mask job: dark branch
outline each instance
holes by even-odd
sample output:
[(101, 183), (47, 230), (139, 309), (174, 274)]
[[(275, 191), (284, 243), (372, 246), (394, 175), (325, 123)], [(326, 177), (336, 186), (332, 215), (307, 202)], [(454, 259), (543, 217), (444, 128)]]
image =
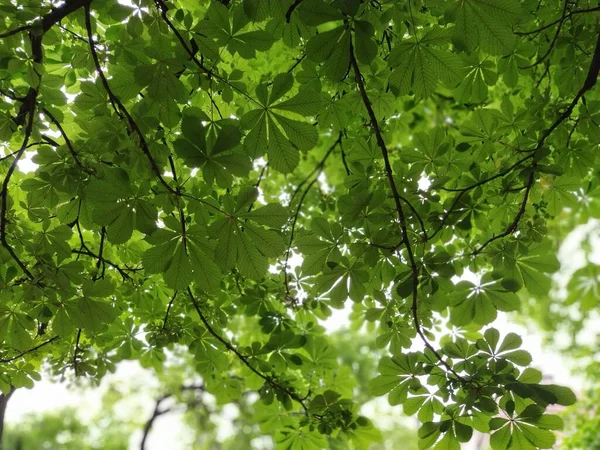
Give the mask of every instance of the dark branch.
[[(12, 247), (8, 242), (6, 234), (7, 233), (8, 195), (9, 184), (12, 176), (17, 167), (19, 161), (24, 154), (33, 129), (33, 125), (35, 113), (35, 100), (33, 106), (29, 111), (27, 126), (25, 130), (25, 135), (20, 149), (15, 156), (5, 176), (0, 193), (0, 241), (9, 253), (14, 261), (18, 264), (22, 271), (33, 281), (35, 278), (26, 265), (18, 256)], [(37, 96), (37, 90), (34, 95)]]
[(12, 357), (8, 358), (0, 359), (0, 363), (8, 363), (13, 361), (21, 357), (34, 352), (39, 349), (59, 339), (61, 337), (57, 336), (55, 336), (39, 344)]
[(295, 299), (290, 295), (290, 291), (288, 279), (288, 264), (295, 233), (295, 228), (299, 214), (305, 198), (309, 191), (318, 179), (318, 176), (321, 172), (326, 161), (337, 145), (341, 145), (342, 133), (340, 132), (337, 139), (329, 149), (321, 160), (303, 181), (298, 186), (295, 190), (292, 196), (292, 200), (294, 198), (304, 184), (312, 177), (315, 176), (303, 192), (300, 198), (294, 215), (292, 219), (292, 222), (289, 241), (286, 253), (286, 256), (283, 268), (284, 276), (284, 282), (286, 293), (288, 299)]
[(77, 166), (83, 171), (91, 175), (95, 172), (89, 169), (82, 165), (81, 161), (79, 160), (78, 153), (75, 149), (72, 143), (59, 122), (49, 110), (43, 107), (42, 111), (58, 129), (66, 144)]
[(163, 332), (166, 328), (170, 311), (178, 293), (178, 291), (175, 291), (167, 307), (165, 315), (163, 321), (162, 330)]
[(525, 214), (527, 203), (531, 189), (535, 181), (535, 162), (531, 168), (531, 172), (528, 178), (523, 197), (518, 212), (511, 223), (503, 233), (496, 235), (489, 239), (472, 253), (474, 256), (482, 252), (488, 245), (497, 240), (508, 236), (516, 231), (519, 223), (524, 214)]
[(0, 33), (0, 38), (4, 38), (12, 36), (24, 31), (27, 31), (31, 29), (31, 25), (24, 25), (11, 30), (10, 30), (1, 34)]
[(569, 0), (564, 0), (564, 6), (562, 16), (553, 38), (546, 52), (533, 63), (529, 65), (519, 68), (523, 69), (527, 69), (535, 66), (541, 63), (549, 56), (553, 49), (558, 39), (561, 30), (565, 20), (567, 16), (567, 8), (569, 4)]
[(79, 345), (82, 332), (82, 331), (81, 327), (80, 329), (79, 327), (76, 339), (75, 346), (73, 353), (73, 360), (72, 358), (75, 377), (79, 377), (78, 368), (78, 361)]
[[(536, 146), (533, 150), (534, 152), (542, 148), (546, 140), (557, 127), (570, 117), (573, 110), (584, 94), (593, 88), (597, 81), (600, 70), (600, 32), (597, 38), (595, 50), (584, 84), (562, 114), (553, 122), (551, 126), (544, 131), (539, 138)], [(512, 234), (517, 228), (519, 223), (525, 212), (527, 203), (531, 189), (535, 181), (535, 176), (536, 162), (534, 161), (531, 166), (531, 172), (525, 186), (525, 191), (521, 205), (514, 219), (504, 232), (489, 239), (472, 253), (474, 255), (481, 253), (484, 248), (494, 241)]]
[[(117, 270), (124, 280), (133, 281), (132, 277), (126, 272), (129, 271), (134, 272), (140, 269), (128, 268), (123, 268), (118, 265), (110, 260), (106, 259), (107, 258), (102, 257), (102, 261)], [(75, 254), (89, 256), (97, 260), (99, 259), (99, 256), (88, 249), (85, 245), (82, 250), (71, 249), (71, 252)]]
[(533, 149), (528, 156), (522, 158), (512, 165), (506, 169), (492, 176), (480, 181), (466, 187), (458, 188), (447, 188), (441, 187), (438, 189), (448, 192), (465, 192), (471, 190), (488, 183), (499, 178), (503, 177), (517, 168), (521, 165), (528, 160), (533, 158), (535, 149)]
[(287, 10), (285, 15), (287, 24), (288, 22), (289, 24), (291, 20), (291, 16), (295, 9), (301, 4), (303, 0), (295, 0), (290, 6)]
[(154, 408), (152, 414), (149, 418), (144, 425), (142, 439), (140, 445), (140, 450), (145, 450), (148, 437), (151, 430), (156, 419), (162, 415), (170, 412), (171, 408), (160, 409), (161, 404), (166, 400), (172, 396), (169, 394), (164, 394), (156, 400)]
[(112, 91), (100, 64), (99, 59), (94, 46), (92, 29), (90, 8), (87, 4), (85, 7), (85, 22), (88, 38), (90, 51), (95, 67), (97, 73), (108, 95), (110, 100), (114, 105), (125, 117), (130, 129), (138, 135), (141, 150), (147, 158), (153, 171), (160, 182), (169, 193), (179, 196), (180, 194), (167, 183), (162, 174), (161, 170), (158, 166), (151, 153), (144, 135), (136, 122), (122, 103), (115, 95)]
[(464, 383), (468, 382), (462, 377), (447, 363), (436, 349), (429, 342), (422, 330), (418, 315), (418, 295), (419, 271), (408, 234), (406, 217), (402, 205), (402, 201), (393, 176), (393, 172), (388, 153), (387, 147), (384, 140), (375, 114), (367, 94), (362, 75), (351, 44), (350, 51), (350, 63), (355, 75), (355, 81), (359, 89), (360, 96), (369, 116), (371, 126), (375, 135), (377, 143), (381, 151), (384, 161), (385, 170), (395, 203), (400, 225), (402, 240), (406, 248), (412, 279), (412, 312), (414, 325), (417, 332), (424, 344), (435, 356), (440, 363), (457, 379)]
[(537, 29), (529, 31), (523, 32), (519, 32), (517, 31), (513, 33), (520, 36), (525, 36), (534, 34), (536, 35), (545, 30), (555, 25), (568, 19), (574, 15), (600, 11), (600, 6), (598, 7), (586, 9), (571, 11), (565, 16), (561, 16), (560, 18), (553, 21)]
[(262, 379), (275, 390), (287, 395), (293, 400), (300, 404), (307, 415), (308, 413), (308, 408), (301, 397), (290, 389), (282, 385), (270, 376), (264, 374), (255, 368), (249, 361), (247, 357), (242, 354), (229, 342), (219, 335), (212, 327), (202, 312), (190, 288), (188, 287), (188, 293), (195, 309), (202, 323), (209, 333), (222, 344), (224, 345), (227, 350), (231, 352), (251, 371)]

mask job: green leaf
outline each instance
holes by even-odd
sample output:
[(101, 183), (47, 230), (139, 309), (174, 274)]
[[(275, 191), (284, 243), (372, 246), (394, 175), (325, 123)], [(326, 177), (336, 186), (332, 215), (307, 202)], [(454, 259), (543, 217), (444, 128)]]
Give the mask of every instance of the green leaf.
[(163, 276), (167, 286), (175, 290), (185, 290), (193, 280), (193, 270), (190, 261), (183, 244), (178, 244), (169, 266)]
[(284, 101), (272, 106), (273, 109), (285, 110), (306, 116), (313, 116), (320, 112), (325, 105), (327, 100), (324, 98), (324, 94), (315, 92), (309, 89), (303, 89), (296, 95)]
[(288, 221), (290, 214), (289, 209), (279, 204), (271, 203), (255, 209), (247, 213), (241, 214), (240, 217), (249, 219), (257, 223), (273, 228), (282, 228)]
[(315, 26), (332, 21), (342, 20), (344, 17), (338, 10), (322, 0), (305, 0), (298, 9), (298, 13), (301, 19), (306, 25)]
[(299, 163), (299, 156), (298, 152), (285, 137), (273, 120), (270, 116), (268, 120), (270, 134), (268, 146), (268, 153), (270, 165), (276, 170), (282, 173), (288, 173), (293, 171)]

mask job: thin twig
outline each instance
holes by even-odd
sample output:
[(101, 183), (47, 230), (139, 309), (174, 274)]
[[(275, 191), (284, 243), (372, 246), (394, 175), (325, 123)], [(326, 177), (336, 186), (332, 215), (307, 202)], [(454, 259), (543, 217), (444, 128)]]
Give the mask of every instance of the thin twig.
[(521, 165), (528, 160), (534, 158), (534, 150), (530, 151), (528, 155), (522, 158), (516, 162), (506, 169), (492, 176), (468, 186), (460, 188), (449, 188), (441, 187), (437, 189), (448, 192), (465, 192), (471, 190), (488, 183), (499, 178), (503, 177)]
[(173, 295), (167, 307), (165, 315), (163, 320), (163, 324), (161, 329), (163, 332), (166, 328), (170, 311), (178, 293), (177, 289)]
[(560, 18), (553, 21), (537, 29), (529, 31), (523, 32), (515, 31), (514, 34), (520, 36), (525, 36), (534, 34), (538, 34), (543, 31), (553, 26), (570, 18), (574, 15), (587, 13), (600, 11), (600, 6), (597, 7), (586, 9), (571, 11), (565, 16), (561, 16)]
[(303, 181), (299, 185), (292, 196), (293, 199), (302, 186), (307, 182), (307, 180), (314, 176), (314, 177), (303, 192), (300, 198), (293, 217), (291, 226), (290, 237), (287, 248), (285, 261), (283, 266), (284, 284), (287, 296), (291, 299), (288, 277), (288, 264), (295, 233), (295, 227), (305, 198), (309, 191), (316, 182), (323, 168), (325, 163), (337, 145), (341, 145), (342, 133), (340, 132), (337, 139), (329, 149), (321, 160)]
[(144, 135), (138, 125), (129, 112), (118, 98), (112, 91), (101, 67), (98, 56), (96, 52), (93, 40), (93, 35), (91, 21), (91, 14), (89, 5), (85, 5), (85, 24), (89, 42), (89, 47), (95, 67), (97, 73), (111, 101), (125, 117), (130, 129), (138, 135), (141, 150), (147, 158), (153, 171), (160, 182), (168, 192), (179, 197), (180, 193), (171, 187), (164, 178), (161, 170), (158, 166), (151, 153)]
[(195, 297), (188, 286), (187, 290), (194, 307), (202, 323), (209, 333), (222, 344), (224, 345), (227, 350), (231, 352), (252, 372), (262, 379), (274, 389), (289, 396), (293, 400), (300, 404), (306, 414), (308, 415), (308, 408), (302, 398), (292, 390), (282, 385), (277, 381), (271, 377), (262, 373), (251, 364), (246, 356), (242, 354), (229, 342), (222, 337), (215, 331), (207, 320), (199, 306)]
[(51, 338), (36, 346), (22, 352), (12, 357), (8, 358), (0, 359), (0, 363), (8, 363), (13, 361), (19, 358), (35, 351), (55, 341), (61, 337), (59, 336), (55, 336)]
[(350, 48), (350, 64), (353, 69), (357, 86), (363, 103), (367, 111), (370, 123), (383, 157), (385, 170), (395, 203), (399, 221), (402, 239), (406, 249), (412, 280), (412, 310), (413, 320), (417, 334), (419, 335), (424, 344), (433, 354), (442, 365), (457, 379), (463, 383), (468, 382), (462, 377), (445, 361), (441, 355), (431, 344), (426, 337), (421, 327), (418, 315), (418, 295), (419, 271), (408, 234), (406, 219), (402, 205), (402, 201), (393, 176), (393, 172), (388, 153), (387, 147), (384, 140), (375, 114), (367, 94), (362, 75), (351, 43)]
[[(559, 115), (555, 121), (541, 135), (533, 151), (534, 152), (542, 148), (546, 140), (559, 125), (569, 118), (574, 108), (585, 93), (593, 88), (597, 81), (598, 76), (600, 72), (600, 33), (599, 31), (593, 57), (584, 83), (573, 99), (563, 113)], [(473, 256), (481, 253), (484, 248), (492, 242), (496, 240), (507, 236), (513, 233), (517, 229), (519, 222), (524, 215), (530, 191), (535, 181), (535, 176), (536, 162), (534, 161), (531, 166), (531, 172), (527, 181), (525, 191), (521, 205), (514, 219), (504, 232), (489, 239), (472, 253)]]
[(497, 240), (505, 237), (511, 234), (517, 230), (518, 225), (526, 210), (527, 203), (531, 189), (535, 181), (535, 162), (531, 168), (531, 172), (528, 178), (524, 194), (518, 212), (511, 223), (504, 232), (494, 236), (489, 239), (471, 253), (474, 256), (482, 252), (488, 245)]
[(533, 63), (529, 65), (519, 68), (522, 69), (527, 69), (535, 66), (539, 64), (545, 60), (549, 55), (553, 49), (557, 41), (564, 22), (566, 18), (567, 12), (567, 8), (569, 4), (569, 0), (564, 0), (564, 6), (562, 16), (555, 33), (553, 38), (546, 52)]
[[(135, 272), (141, 269), (129, 268), (124, 269), (115, 263), (103, 257), (102, 261), (117, 270), (123, 279), (129, 281), (133, 282), (133, 278), (125, 271)], [(71, 252), (75, 254), (89, 256), (97, 260), (98, 260), (99, 256), (91, 251), (85, 246), (85, 250), (72, 249)]]
[(79, 327), (76, 339), (75, 346), (73, 354), (73, 360), (72, 358), (73, 364), (75, 377), (79, 377), (78, 368), (78, 362), (79, 344), (82, 332), (82, 331), (81, 327), (80, 329)]
[(43, 107), (42, 111), (58, 129), (66, 144), (77, 166), (83, 171), (89, 174), (94, 174), (94, 171), (89, 169), (84, 166), (79, 159), (78, 154), (69, 138), (63, 128), (59, 122), (51, 112), (47, 109)]

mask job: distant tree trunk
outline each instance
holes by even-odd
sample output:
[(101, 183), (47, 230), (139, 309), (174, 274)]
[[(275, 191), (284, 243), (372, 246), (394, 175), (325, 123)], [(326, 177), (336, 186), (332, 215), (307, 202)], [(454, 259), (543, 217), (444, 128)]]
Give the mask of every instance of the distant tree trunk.
[(3, 450), (2, 438), (3, 434), (4, 424), (5, 413), (8, 402), (13, 394), (16, 388), (12, 387), (8, 394), (4, 394), (0, 393), (0, 450)]

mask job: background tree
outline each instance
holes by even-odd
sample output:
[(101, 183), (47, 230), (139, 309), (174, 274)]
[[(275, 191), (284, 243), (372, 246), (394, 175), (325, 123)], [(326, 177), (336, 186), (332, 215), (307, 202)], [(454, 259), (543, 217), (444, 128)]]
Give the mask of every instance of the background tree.
[[(106, 0), (71, 0), (60, 3), (32, 0), (3, 5), (0, 26), (0, 135), (4, 150), (0, 196), (0, 306), (0, 388), (4, 392), (33, 385), (45, 360), (56, 374), (99, 379), (123, 359), (136, 359), (160, 373), (167, 350), (181, 345), (191, 353), (204, 389), (223, 403), (238, 402), (250, 391), (259, 392), (264, 425), (281, 448), (363, 447), (378, 436), (371, 421), (359, 414), (361, 398), (348, 385), (341, 358), (319, 321), (351, 300), (355, 330), (365, 323), (387, 353), (369, 385), (369, 396), (384, 396), (421, 420), (420, 446), (453, 449), (470, 440), (474, 429), (490, 434), (493, 449), (551, 447), (561, 420), (543, 412), (548, 404), (571, 404), (576, 400), (569, 389), (543, 384), (518, 336), (488, 327), (500, 312), (520, 309), (520, 297), (545, 298), (558, 265), (553, 227), (564, 208), (569, 208), (573, 227), (598, 215), (598, 179), (595, 172), (600, 104), (595, 86), (600, 68), (599, 7), (586, 1), (467, 0), (463, 1), (260, 0), (196, 2), (138, 1), (129, 6)], [(28, 157), (37, 167), (31, 173), (21, 170)]]

